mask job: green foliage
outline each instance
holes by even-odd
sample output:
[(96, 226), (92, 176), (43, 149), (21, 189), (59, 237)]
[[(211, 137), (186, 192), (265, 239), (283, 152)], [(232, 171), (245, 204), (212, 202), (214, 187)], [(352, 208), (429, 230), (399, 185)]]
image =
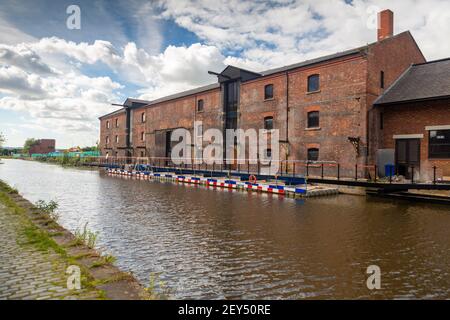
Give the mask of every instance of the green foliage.
[(84, 225), (83, 229), (77, 229), (75, 232), (76, 244), (84, 244), (91, 249), (94, 248), (97, 241), (98, 236), (98, 232), (93, 232), (91, 231), (87, 228), (88, 222)]
[(48, 202), (47, 202), (43, 200), (40, 200), (36, 202), (35, 205), (39, 210), (47, 214), (55, 221), (56, 221), (59, 219), (59, 215), (55, 212), (58, 207), (59, 206), (57, 202), (52, 200)]
[(160, 273), (151, 273), (150, 276), (149, 282), (149, 286), (144, 289), (147, 293), (149, 297), (148, 299), (153, 300), (165, 300), (170, 299), (171, 293), (171, 291), (167, 286), (166, 282), (160, 280)]
[(26, 139), (26, 140), (24, 144), (23, 151), (24, 154), (28, 154), (31, 146), (33, 146), (37, 141), (37, 140), (33, 138), (30, 138)]

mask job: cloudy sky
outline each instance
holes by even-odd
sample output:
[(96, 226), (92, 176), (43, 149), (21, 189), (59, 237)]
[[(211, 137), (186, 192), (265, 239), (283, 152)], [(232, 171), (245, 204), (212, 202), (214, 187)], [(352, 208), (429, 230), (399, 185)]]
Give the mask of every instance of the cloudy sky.
[[(121, 103), (128, 97), (151, 99), (179, 91), (214, 82), (215, 78), (207, 74), (208, 70), (221, 71), (228, 63), (257, 71), (280, 66), (366, 44), (376, 40), (375, 12), (389, 7), (395, 14), (395, 32), (411, 31), (428, 60), (450, 57), (450, 1), (446, 0), (375, 0), (273, 0), (269, 1), (215, 0), (108, 1), (104, 0), (0, 0), (0, 131), (6, 135), (8, 146), (21, 146), (26, 138), (56, 138), (58, 148), (92, 145), (98, 140), (98, 116), (117, 109), (110, 103)], [(67, 7), (74, 4), (81, 8), (81, 29), (67, 29), (66, 22), (69, 16), (66, 12)]]

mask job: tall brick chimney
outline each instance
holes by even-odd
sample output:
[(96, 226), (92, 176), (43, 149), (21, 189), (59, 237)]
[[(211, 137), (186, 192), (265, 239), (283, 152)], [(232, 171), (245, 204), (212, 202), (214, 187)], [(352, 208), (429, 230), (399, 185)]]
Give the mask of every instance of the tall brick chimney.
[(393, 36), (394, 30), (394, 14), (391, 10), (387, 9), (382, 11), (378, 13), (378, 41), (388, 38), (392, 36)]

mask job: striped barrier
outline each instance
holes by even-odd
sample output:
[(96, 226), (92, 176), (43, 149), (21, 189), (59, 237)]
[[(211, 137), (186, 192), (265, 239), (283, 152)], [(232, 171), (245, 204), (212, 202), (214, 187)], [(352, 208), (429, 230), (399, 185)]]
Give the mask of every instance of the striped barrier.
[(121, 169), (108, 168), (106, 171), (112, 175), (127, 176), (135, 177), (139, 179), (150, 180), (164, 180), (168, 181), (199, 185), (204, 185), (208, 187), (227, 189), (238, 189), (282, 195), (300, 196), (303, 197), (308, 196), (329, 195), (338, 193), (336, 189), (314, 190), (308, 191), (307, 186), (301, 187), (299, 186), (291, 187), (283, 185), (278, 185), (259, 183), (243, 182), (230, 179), (223, 180), (204, 177), (179, 175), (168, 173), (157, 173), (146, 171), (128, 171)]

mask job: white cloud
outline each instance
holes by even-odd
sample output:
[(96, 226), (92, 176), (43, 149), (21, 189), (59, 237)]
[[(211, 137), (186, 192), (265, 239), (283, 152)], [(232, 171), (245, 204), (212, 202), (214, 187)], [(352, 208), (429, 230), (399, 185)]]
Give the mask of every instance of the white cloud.
[(395, 12), (396, 32), (410, 30), (429, 59), (441, 58), (450, 56), (450, 43), (447, 39), (450, 28), (450, 2), (446, 0), (417, 1), (413, 0), (398, 1), (380, 0), (354, 0), (351, 5), (343, 1), (306, 0), (298, 1), (256, 1), (224, 0), (220, 1), (198, 0), (179, 1), (175, 0), (162, 0), (157, 3), (164, 18), (173, 20), (178, 24), (194, 33), (208, 44), (216, 46), (222, 51), (239, 52), (239, 60), (257, 62), (266, 67), (280, 66), (362, 45), (376, 40), (376, 30), (367, 27), (367, 21), (372, 18), (370, 8), (391, 9)]

